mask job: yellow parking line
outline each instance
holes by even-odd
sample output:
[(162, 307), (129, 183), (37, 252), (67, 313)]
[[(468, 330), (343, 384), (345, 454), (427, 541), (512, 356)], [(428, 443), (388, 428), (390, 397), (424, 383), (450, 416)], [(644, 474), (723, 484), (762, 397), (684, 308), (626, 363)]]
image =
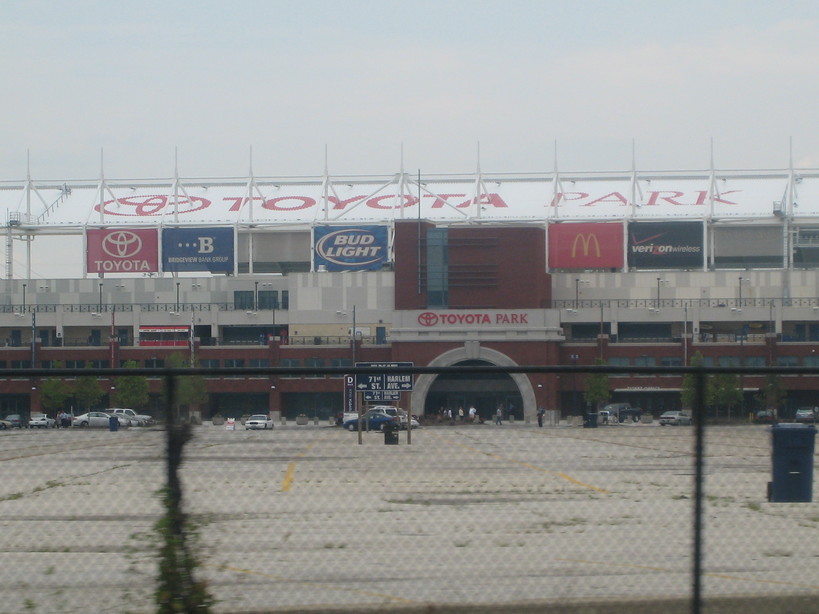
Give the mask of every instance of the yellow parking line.
[(605, 494), (610, 494), (608, 490), (593, 485), (587, 484), (562, 472), (555, 472), (526, 462), (496, 454), (483, 451), (465, 444), (437, 435), (433, 433), (433, 436), (473, 452), (487, 456), (502, 461), (516, 464), (538, 472), (544, 473), (558, 477), (581, 487)]
[[(281, 490), (283, 492), (290, 492), (293, 483), (296, 465), (296, 460), (294, 460), (289, 463), (284, 477), (282, 481)], [(311, 448), (322, 440), (326, 438), (326, 437), (321, 437), (309, 443), (304, 450), (295, 456), (295, 459), (303, 458)]]
[(409, 605), (417, 604), (419, 602), (401, 597), (366, 590), (334, 585), (321, 584), (313, 582), (298, 580), (291, 578), (274, 574), (241, 568), (228, 565), (211, 565), (211, 567), (233, 572), (258, 576), (274, 580), (301, 584), (301, 585), (333, 591), (353, 593), (378, 599), (391, 601)]

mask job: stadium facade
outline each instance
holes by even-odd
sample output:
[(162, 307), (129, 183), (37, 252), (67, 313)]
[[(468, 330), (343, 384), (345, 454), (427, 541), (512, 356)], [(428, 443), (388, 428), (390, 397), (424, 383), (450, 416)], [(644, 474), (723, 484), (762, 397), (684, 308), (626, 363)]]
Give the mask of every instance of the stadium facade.
[[(39, 384), (24, 375), (28, 366), (118, 366), (133, 359), (141, 366), (161, 366), (175, 352), (206, 366), (349, 366), (357, 362), (411, 362), (418, 366), (474, 364), (517, 365), (591, 364), (598, 359), (621, 366), (683, 365), (699, 352), (707, 365), (819, 365), (816, 347), (819, 336), (819, 169), (724, 171), (712, 168), (704, 171), (456, 175), (353, 177), (203, 179), (173, 177), (165, 180), (25, 181), (0, 183), (0, 205), (6, 213), (6, 271), (0, 321), (0, 367), (19, 369), (19, 375), (1, 382), (0, 414), (38, 410)], [(419, 415), (474, 404), (485, 417), (501, 404), (520, 418), (531, 418), (539, 405), (569, 415), (582, 413), (583, 377), (535, 374), (482, 378), (418, 376), (413, 393), (402, 393), (397, 401)], [(265, 411), (286, 416), (332, 416), (343, 406), (343, 377), (208, 378), (210, 401), (199, 410), (204, 417)], [(680, 407), (680, 377), (612, 376), (612, 400), (627, 401), (653, 413)], [(32, 254), (53, 249), (54, 240), (77, 246), (75, 252), (59, 256), (83, 261), (83, 273), (74, 278), (40, 279), (31, 274)], [(818, 403), (819, 381), (814, 377), (787, 377), (783, 412)], [(743, 402), (729, 411), (745, 413), (761, 405), (762, 377), (742, 377)], [(25, 250), (26, 271), (14, 270), (15, 253)]]

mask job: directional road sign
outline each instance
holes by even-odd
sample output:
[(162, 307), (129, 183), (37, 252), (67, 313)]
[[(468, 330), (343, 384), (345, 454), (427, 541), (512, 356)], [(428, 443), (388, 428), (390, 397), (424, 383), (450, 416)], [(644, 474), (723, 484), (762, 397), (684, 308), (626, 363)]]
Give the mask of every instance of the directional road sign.
[(357, 363), (355, 367), (363, 367), (384, 369), (384, 373), (362, 374), (356, 374), (356, 389), (361, 392), (384, 393), (393, 393), (390, 397), (386, 397), (370, 400), (397, 400), (401, 392), (411, 392), (413, 388), (413, 375), (408, 373), (388, 373), (392, 369), (415, 366), (413, 362), (405, 362), (379, 363), (375, 362), (367, 363)]

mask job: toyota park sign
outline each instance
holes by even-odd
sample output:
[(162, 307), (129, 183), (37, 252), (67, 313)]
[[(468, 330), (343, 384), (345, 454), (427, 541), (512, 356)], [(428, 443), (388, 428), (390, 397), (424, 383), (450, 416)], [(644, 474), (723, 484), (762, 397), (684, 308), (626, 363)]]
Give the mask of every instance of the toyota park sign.
[(108, 228), (106, 229), (88, 229), (86, 235), (87, 244), (86, 263), (88, 273), (143, 273), (159, 271), (158, 247), (158, 229)]

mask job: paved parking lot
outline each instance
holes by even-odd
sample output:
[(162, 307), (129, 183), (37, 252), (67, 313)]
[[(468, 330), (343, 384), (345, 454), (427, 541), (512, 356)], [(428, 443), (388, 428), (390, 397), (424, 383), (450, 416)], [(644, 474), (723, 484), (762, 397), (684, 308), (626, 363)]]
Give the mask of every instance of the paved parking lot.
[[(574, 427), (540, 428), (527, 424), (428, 427), (413, 431), (411, 446), (402, 432), (399, 445), (386, 445), (380, 433), (355, 434), (324, 425), (288, 425), (269, 431), (231, 431), (207, 424), (196, 428), (183, 467), (186, 509), (198, 523), (203, 563), (200, 573), (217, 599), (217, 612), (382, 611), (473, 611), (567, 612), (582, 603), (585, 612), (690, 611), (693, 499), (693, 429), (636, 424), (586, 429)], [(164, 431), (132, 428), (117, 432), (77, 430), (0, 432), (3, 479), (0, 485), (0, 612), (150, 612), (156, 562), (151, 527), (161, 512), (156, 492), (164, 483)], [(815, 503), (768, 503), (765, 494), (770, 475), (770, 435), (764, 426), (709, 428), (706, 448), (704, 593), (711, 611), (728, 612), (726, 602), (739, 603), (745, 613), (778, 611), (813, 612), (819, 591), (819, 506)]]

